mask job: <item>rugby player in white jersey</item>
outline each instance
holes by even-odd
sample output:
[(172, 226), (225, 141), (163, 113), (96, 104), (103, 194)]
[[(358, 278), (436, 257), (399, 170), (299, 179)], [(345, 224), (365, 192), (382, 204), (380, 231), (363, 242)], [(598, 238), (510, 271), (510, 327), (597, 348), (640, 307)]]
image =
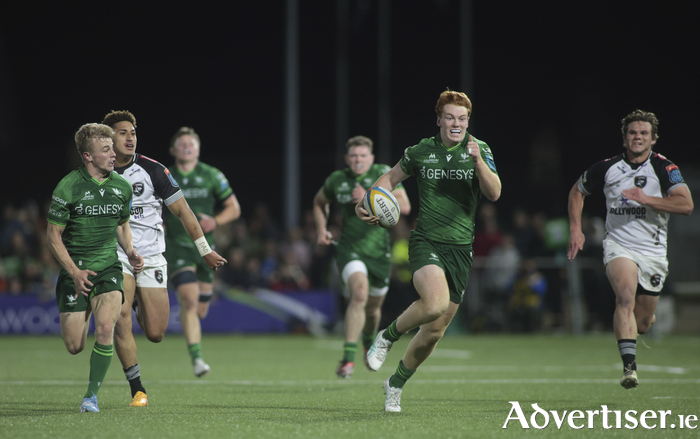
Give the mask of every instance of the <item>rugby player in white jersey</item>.
[[(137, 321), (150, 341), (157, 343), (162, 340), (166, 331), (170, 314), (167, 286), (167, 261), (163, 255), (165, 244), (162, 214), (163, 203), (180, 220), (192, 240), (198, 242), (205, 239), (199, 223), (184, 197), (182, 192), (166, 167), (154, 160), (137, 153), (136, 118), (128, 111), (112, 111), (104, 117), (103, 124), (110, 126), (114, 131), (114, 149), (116, 153), (115, 171), (131, 183), (134, 194), (130, 221), (133, 239), (144, 259), (144, 267), (141, 273), (135, 273), (122, 250), (118, 248), (124, 274), (124, 301), (115, 330), (115, 349), (131, 387), (132, 399), (130, 406), (148, 406), (146, 392), (140, 380), (140, 366), (137, 359), (137, 348), (132, 331), (132, 304), (135, 304)], [(214, 270), (228, 262), (206, 245), (208, 251), (199, 251), (208, 267)]]
[(670, 214), (690, 215), (694, 207), (691, 194), (676, 165), (662, 155), (651, 150), (658, 140), (658, 120), (653, 113), (636, 110), (622, 120), (623, 146), (625, 150), (622, 154), (596, 163), (583, 174), (571, 189), (568, 202), (570, 225), (568, 259), (573, 260), (586, 241), (581, 228), (581, 216), (585, 197), (601, 191), (605, 194), (607, 207), (606, 236), (603, 242), (605, 270), (616, 296), (616, 303), (613, 326), (623, 364), (623, 374), (620, 383), (625, 389), (637, 388), (638, 384), (636, 357), (637, 334), (644, 334), (655, 321), (655, 309), (668, 272), (667, 247), (667, 228)]

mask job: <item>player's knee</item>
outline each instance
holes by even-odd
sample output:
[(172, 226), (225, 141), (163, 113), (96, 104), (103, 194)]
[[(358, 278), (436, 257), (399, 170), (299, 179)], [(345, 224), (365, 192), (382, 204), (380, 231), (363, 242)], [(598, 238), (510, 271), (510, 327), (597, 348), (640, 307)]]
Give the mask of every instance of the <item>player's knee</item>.
[(67, 350), (71, 355), (75, 355), (83, 351), (84, 347), (84, 344), (78, 341), (74, 342), (72, 341), (64, 340), (64, 343)]
[(192, 298), (184, 295), (179, 295), (179, 301), (181, 309), (187, 312), (190, 312), (197, 309), (199, 303), (197, 299), (196, 298)]
[(448, 307), (448, 303), (444, 303), (441, 301), (437, 301), (435, 302), (427, 303), (425, 309), (426, 318), (428, 318), (430, 322), (436, 320), (440, 317), (447, 311)]
[(147, 339), (151, 342), (155, 343), (159, 343), (163, 340), (164, 336), (165, 335), (161, 332), (156, 333), (152, 332), (145, 332)]
[(362, 290), (360, 291), (356, 291), (352, 292), (350, 301), (353, 305), (363, 307), (363, 308), (367, 305), (368, 299), (368, 294), (366, 290)]
[(638, 334), (645, 334), (650, 328), (652, 324), (652, 319), (650, 318), (641, 318), (643, 319), (638, 319), (637, 324), (637, 330)]
[(96, 340), (100, 343), (104, 344), (104, 340), (111, 340), (113, 332), (116, 328), (115, 322), (108, 321), (103, 322), (95, 322), (95, 334)]
[(625, 296), (618, 295), (616, 298), (616, 306), (619, 308), (626, 310), (633, 310), (635, 305), (634, 296), (629, 296), (625, 295)]

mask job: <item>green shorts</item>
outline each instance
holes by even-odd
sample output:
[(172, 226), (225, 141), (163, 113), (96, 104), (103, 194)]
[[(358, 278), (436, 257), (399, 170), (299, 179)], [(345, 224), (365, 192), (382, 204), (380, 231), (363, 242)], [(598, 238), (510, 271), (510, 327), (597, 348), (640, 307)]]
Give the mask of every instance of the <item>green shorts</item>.
[[(370, 287), (370, 295), (381, 295), (385, 294), (388, 287), (392, 264), (389, 251), (387, 249), (387, 254), (383, 257), (370, 257), (363, 254), (339, 247), (337, 247), (335, 256), (337, 267), (342, 276), (345, 267), (352, 261), (359, 261), (363, 262), (367, 270), (367, 275)], [(372, 290), (377, 291), (377, 294), (372, 294)], [(379, 293), (382, 289), (384, 293)]]
[(72, 278), (65, 270), (61, 270), (57, 281), (56, 290), (56, 296), (58, 308), (60, 313), (69, 312), (80, 312), (85, 311), (89, 308), (91, 299), (95, 296), (117, 290), (121, 292), (122, 298), (122, 304), (124, 301), (122, 264), (118, 260), (116, 263), (95, 275), (89, 275), (88, 280), (93, 283), (93, 287), (88, 297), (80, 293), (76, 299), (76, 287)]
[(172, 274), (185, 267), (194, 267), (198, 281), (206, 283), (213, 283), (214, 275), (214, 271), (208, 267), (200, 255), (193, 242), (189, 242), (188, 244), (167, 242), (165, 255), (168, 265), (168, 276), (172, 278)]
[(469, 279), (473, 260), (472, 245), (459, 245), (439, 243), (412, 233), (409, 242), (409, 265), (412, 273), (427, 265), (437, 265), (443, 269), (448, 284), (450, 295), (450, 301), (458, 304), (462, 303)]

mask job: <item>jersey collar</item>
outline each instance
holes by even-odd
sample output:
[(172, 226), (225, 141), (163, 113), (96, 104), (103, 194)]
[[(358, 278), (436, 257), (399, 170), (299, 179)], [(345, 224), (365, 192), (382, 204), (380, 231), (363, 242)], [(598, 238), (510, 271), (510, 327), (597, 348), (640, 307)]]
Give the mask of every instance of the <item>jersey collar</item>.
[(87, 168), (83, 164), (78, 170), (84, 179), (88, 181), (91, 181), (100, 186), (105, 184), (112, 179), (115, 172), (113, 171), (101, 182), (97, 181), (87, 170)]
[(648, 157), (642, 162), (638, 163), (633, 163), (629, 161), (627, 155), (627, 151), (625, 150), (622, 154), (623, 161), (629, 166), (633, 169), (636, 169), (648, 162), (655, 153), (653, 150), (649, 153)]
[(119, 174), (123, 174), (124, 171), (129, 168), (136, 164), (137, 160), (138, 162), (139, 155), (137, 152), (133, 157), (131, 161), (126, 165), (121, 167), (115, 167), (114, 171), (118, 173)]
[(439, 132), (434, 138), (436, 145), (443, 148), (447, 151), (450, 151), (463, 146), (470, 135), (468, 131), (467, 131), (463, 140), (463, 141), (456, 145), (452, 147), (449, 147), (442, 142), (441, 137)]

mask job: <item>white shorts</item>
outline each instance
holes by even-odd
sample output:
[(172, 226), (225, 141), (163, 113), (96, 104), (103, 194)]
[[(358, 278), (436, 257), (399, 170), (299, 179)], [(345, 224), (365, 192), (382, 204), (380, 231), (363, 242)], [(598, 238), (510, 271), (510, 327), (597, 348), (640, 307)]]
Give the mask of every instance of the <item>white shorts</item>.
[(134, 276), (133, 268), (126, 259), (120, 258), (123, 273), (127, 274), (135, 278), (137, 287), (150, 288), (167, 288), (167, 261), (163, 254), (154, 255), (143, 257), (144, 261), (144, 269), (139, 273)]
[(623, 257), (632, 260), (638, 267), (638, 282), (641, 287), (650, 292), (659, 292), (663, 289), (664, 282), (668, 274), (668, 259), (666, 258), (644, 256), (630, 251), (611, 239), (607, 238), (603, 240), (604, 257), (602, 262), (606, 265), (615, 258)]
[[(350, 298), (349, 288), (347, 287), (350, 276), (358, 272), (363, 273), (367, 278), (368, 272), (365, 263), (359, 260), (353, 260), (344, 266), (341, 275), (343, 281), (346, 286), (343, 292), (344, 296)], [(387, 294), (389, 287), (387, 286), (380, 288), (370, 286), (369, 288), (368, 295), (374, 297), (380, 297)]]

